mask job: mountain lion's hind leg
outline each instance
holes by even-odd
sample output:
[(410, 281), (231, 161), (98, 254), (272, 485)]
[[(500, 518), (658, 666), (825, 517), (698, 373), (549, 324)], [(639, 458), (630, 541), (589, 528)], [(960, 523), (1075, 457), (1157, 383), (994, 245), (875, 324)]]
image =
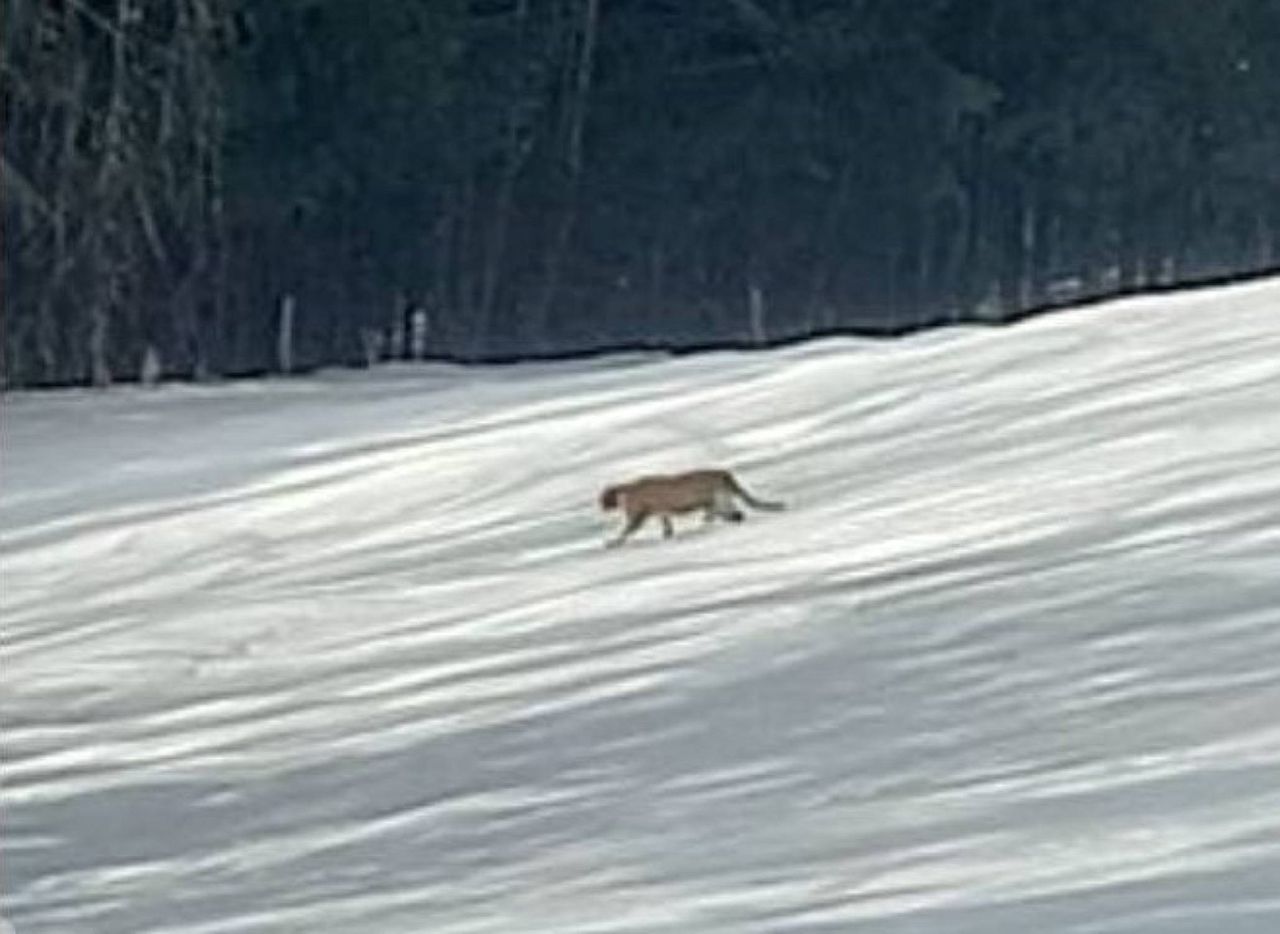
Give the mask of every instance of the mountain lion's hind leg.
[(731, 522), (742, 522), (745, 516), (736, 506), (730, 493), (724, 490), (717, 490), (713, 495), (713, 503), (710, 512), (719, 517)]

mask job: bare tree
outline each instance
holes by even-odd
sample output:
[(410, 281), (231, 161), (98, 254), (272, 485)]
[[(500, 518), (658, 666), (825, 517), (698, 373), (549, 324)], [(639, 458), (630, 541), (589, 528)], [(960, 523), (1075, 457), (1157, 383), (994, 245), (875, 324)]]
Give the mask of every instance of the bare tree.
[(7, 325), (4, 353), (5, 381), (10, 384), (90, 381), (104, 386), (117, 376), (140, 377), (149, 346), (165, 361), (185, 359), (192, 373), (207, 369), (201, 344), (192, 337), (199, 307), (220, 309), (222, 90), (215, 63), (226, 17), (223, 0), (66, 0), (60, 4), (14, 0), (7, 4), (3, 66), (6, 125), (3, 164), (5, 187), (19, 196), (6, 199), (4, 248)]
[(565, 186), (562, 211), (556, 224), (548, 252), (541, 296), (531, 312), (529, 331), (534, 344), (544, 341), (551, 306), (559, 290), (564, 261), (577, 218), (584, 161), (584, 136), (588, 115), (599, 20), (599, 0), (582, 0), (580, 24), (577, 33), (577, 56), (573, 66), (567, 114), (567, 128), (564, 154)]

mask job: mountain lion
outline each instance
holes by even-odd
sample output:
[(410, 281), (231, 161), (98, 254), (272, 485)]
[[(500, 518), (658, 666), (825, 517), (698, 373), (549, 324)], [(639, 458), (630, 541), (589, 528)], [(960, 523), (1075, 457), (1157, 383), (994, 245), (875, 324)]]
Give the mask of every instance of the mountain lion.
[(673, 535), (672, 516), (698, 511), (703, 513), (704, 523), (719, 518), (739, 523), (746, 517), (735, 505), (736, 498), (757, 509), (776, 511), (785, 508), (781, 503), (758, 500), (745, 490), (730, 471), (721, 469), (701, 469), (680, 474), (646, 476), (624, 483), (606, 487), (599, 496), (599, 506), (603, 511), (622, 510), (627, 520), (621, 532), (607, 543), (607, 548), (620, 545), (653, 515), (661, 520), (664, 539)]

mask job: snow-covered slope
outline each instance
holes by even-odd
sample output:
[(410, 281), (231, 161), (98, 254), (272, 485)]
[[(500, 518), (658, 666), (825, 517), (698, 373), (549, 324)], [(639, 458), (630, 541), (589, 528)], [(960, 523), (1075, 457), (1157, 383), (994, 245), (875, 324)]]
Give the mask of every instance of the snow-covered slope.
[[(445, 366), (216, 387), (8, 396), (3, 405), (1, 910), (22, 934), (41, 932), (780, 932), (1272, 932), (1280, 929), (1280, 281), (1063, 312), (1007, 330), (951, 329), (892, 343), (831, 339), (775, 352), (464, 370)], [(748, 486), (792, 508), (660, 542), (653, 530), (611, 552), (593, 502), (600, 485), (638, 472), (731, 464)]]

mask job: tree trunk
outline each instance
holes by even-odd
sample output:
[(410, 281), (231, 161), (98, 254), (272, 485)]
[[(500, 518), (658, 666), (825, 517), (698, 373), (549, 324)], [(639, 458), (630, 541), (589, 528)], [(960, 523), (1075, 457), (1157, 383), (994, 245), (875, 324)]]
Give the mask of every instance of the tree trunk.
[(565, 255), (577, 218), (580, 183), (583, 165), (583, 142), (593, 73), (599, 14), (599, 0), (582, 0), (582, 18), (580, 42), (569, 112), (565, 162), (567, 176), (564, 206), (554, 232), (547, 259), (542, 295), (532, 311), (529, 331), (534, 347), (544, 344), (551, 306), (559, 290)]
[(158, 384), (163, 375), (163, 368), (159, 352), (153, 343), (147, 343), (145, 351), (139, 369), (139, 380), (144, 386), (153, 387)]
[(1027, 183), (1023, 190), (1023, 197), (1021, 209), (1019, 246), (1020, 264), (1018, 303), (1018, 311), (1024, 311), (1032, 307), (1035, 301), (1036, 256), (1038, 241), (1037, 237), (1039, 218), (1031, 183)]
[(276, 355), (277, 367), (279, 372), (286, 375), (292, 372), (294, 364), (293, 347), (293, 340), (295, 320), (295, 297), (291, 294), (285, 294), (280, 301), (278, 313), (278, 321)]
[[(482, 320), (491, 319), (504, 263), (516, 182), (532, 151), (532, 140), (525, 137), (520, 118), (521, 109), (528, 105), (526, 88), (518, 88), (507, 105), (503, 169), (500, 175), (492, 219), (486, 243), (477, 313)], [(515, 13), (518, 33), (517, 55), (527, 55), (528, 0), (519, 0)]]
[(105, 305), (99, 304), (93, 308), (89, 341), (89, 350), (91, 370), (91, 382), (95, 387), (105, 388), (111, 385), (112, 379), (110, 367), (107, 359), (110, 319)]
[(753, 344), (760, 347), (766, 346), (768, 340), (766, 325), (766, 305), (764, 295), (759, 285), (752, 280), (748, 285), (748, 303), (750, 338)]

